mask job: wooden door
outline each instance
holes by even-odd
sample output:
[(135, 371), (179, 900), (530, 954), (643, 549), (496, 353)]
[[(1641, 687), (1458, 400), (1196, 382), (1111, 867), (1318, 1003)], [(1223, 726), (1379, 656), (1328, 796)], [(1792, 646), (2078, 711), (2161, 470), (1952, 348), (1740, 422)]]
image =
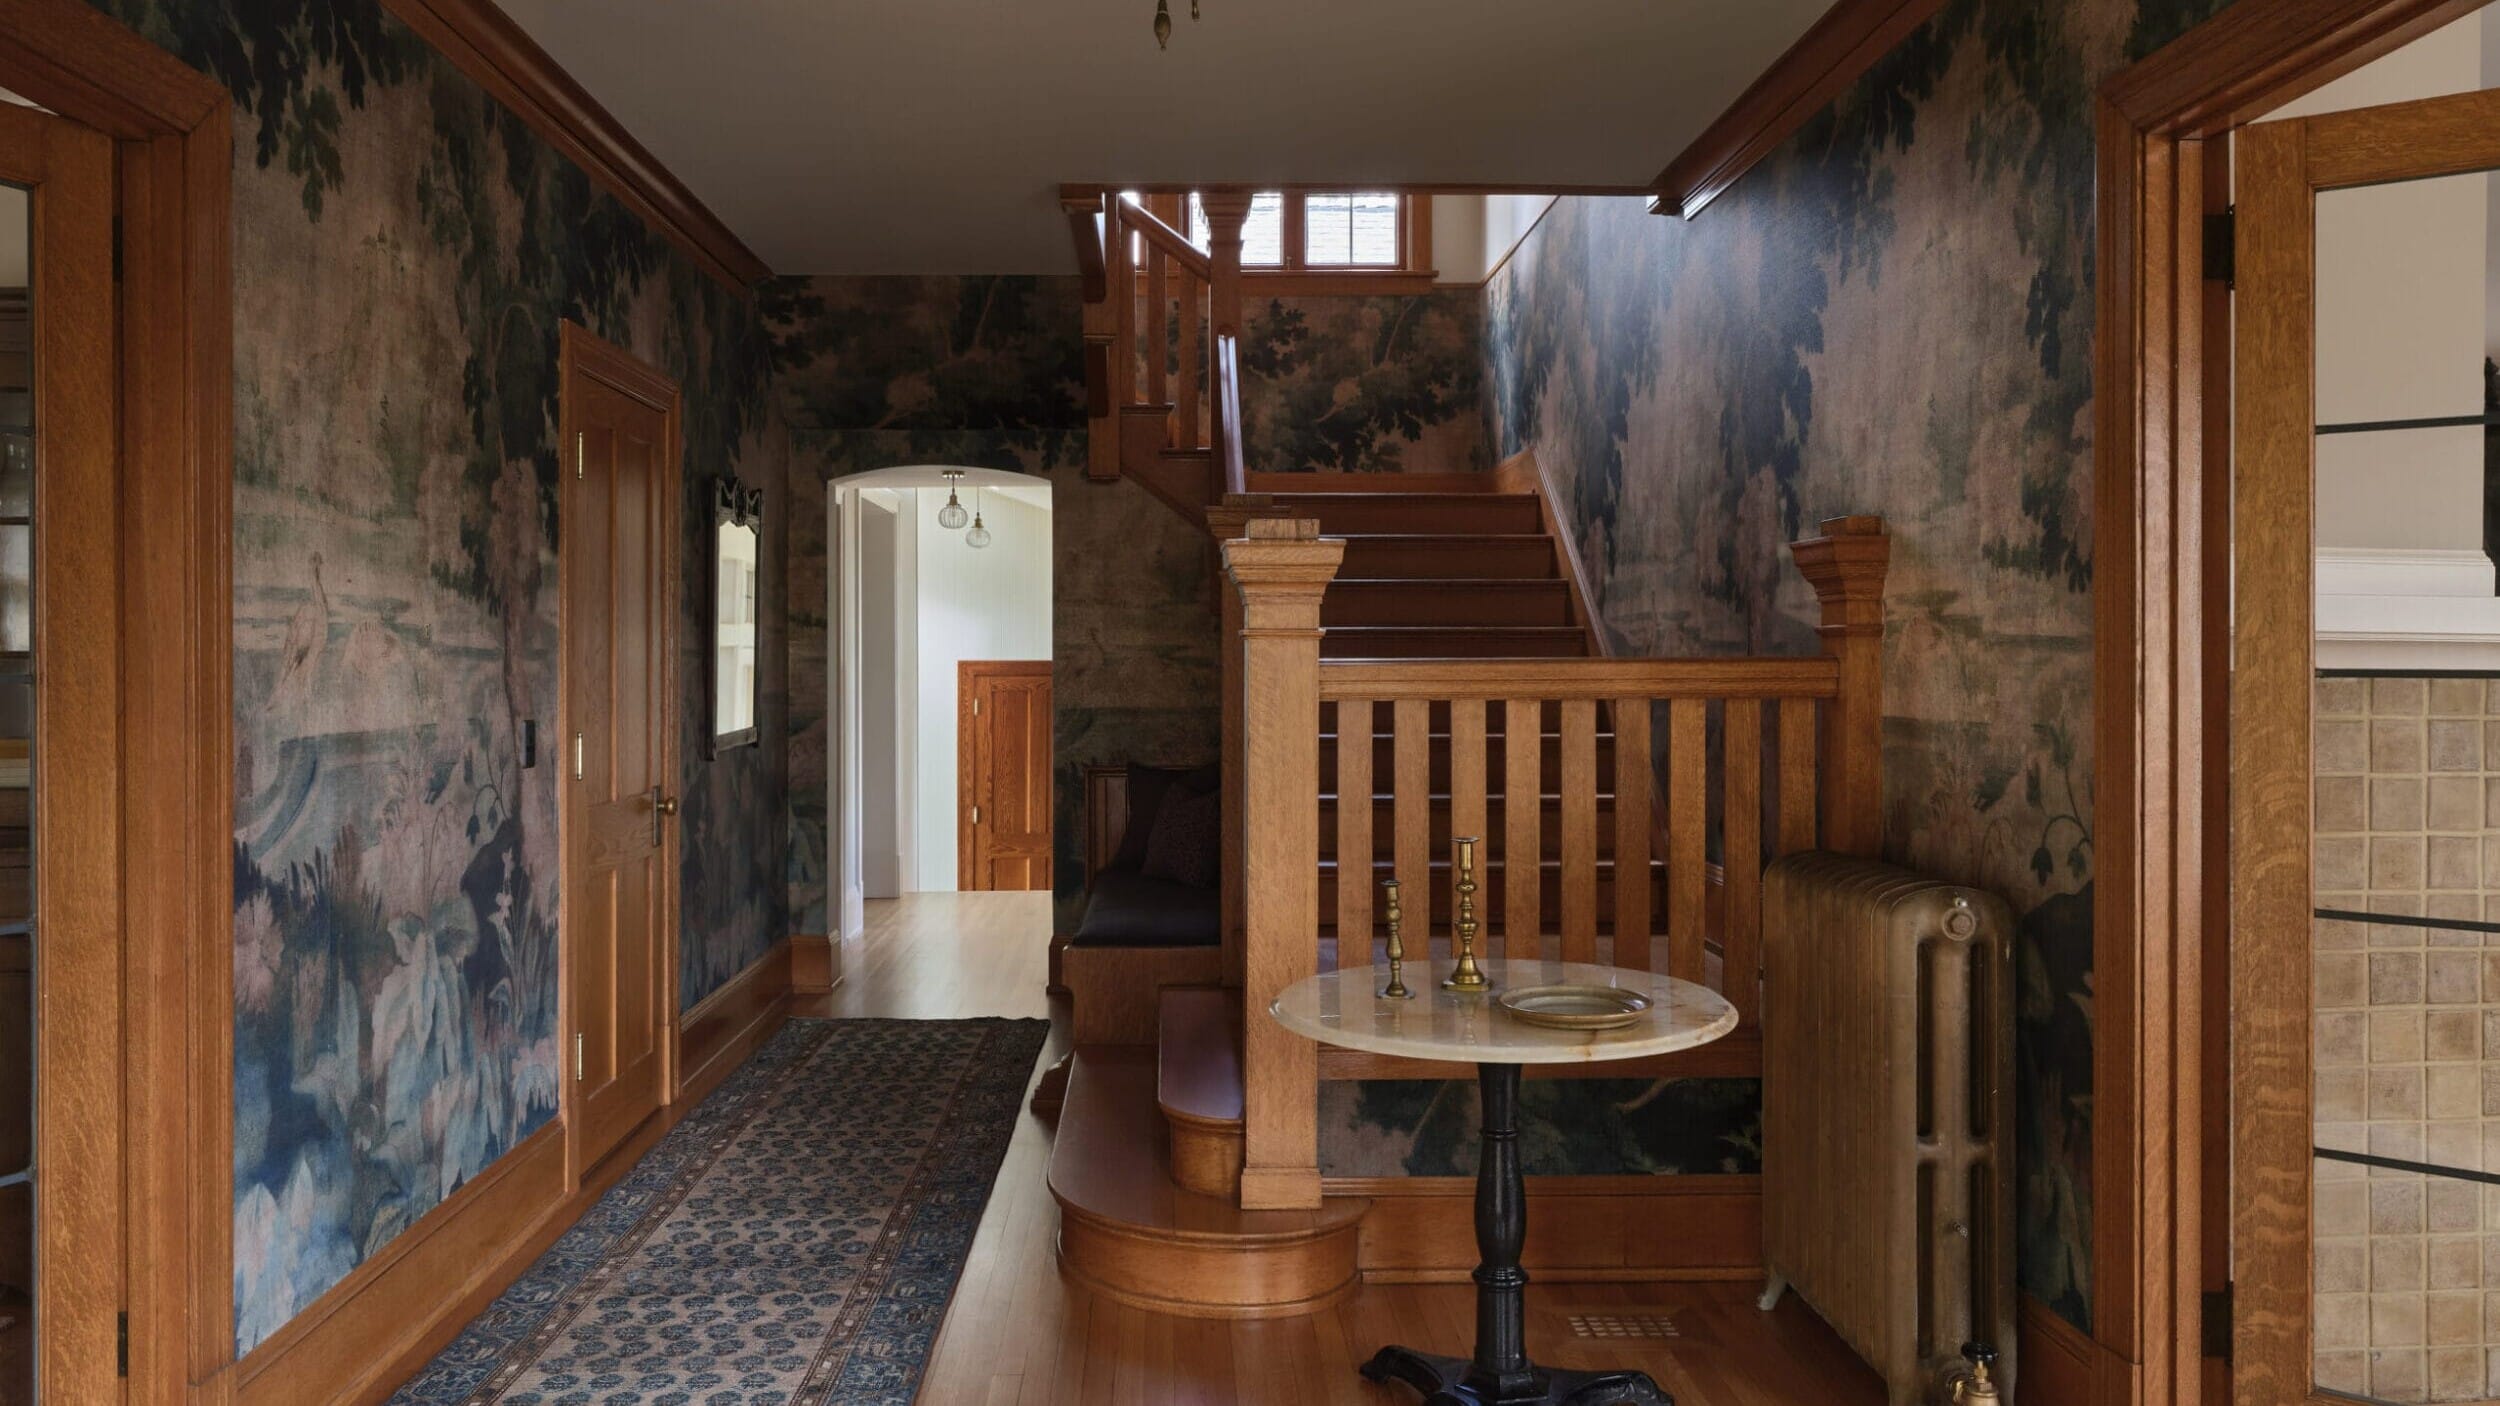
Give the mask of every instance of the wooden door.
[(575, 1174), (596, 1163), (671, 1097), (676, 935), (676, 698), (673, 677), (679, 491), (677, 393), (664, 376), (569, 324), (563, 335), (564, 505), (560, 526), (564, 605), (564, 959), (571, 1023), (569, 1141)]
[(30, 251), (32, 286), (10, 291), (0, 368), (0, 1401), (110, 1401), (123, 1397), (115, 1368), (116, 1315), (125, 1306), (121, 1112), (124, 847), (119, 820), (122, 774), (114, 564), (119, 559), (111, 144), (100, 132), (24, 107), (0, 106), (0, 180), (20, 188), (0, 209), (8, 241)]
[[(2251, 1406), (2375, 1397), (2426, 1401), (2452, 1350), (2474, 1387), (2440, 1386), (2439, 1399), (2484, 1399), (2485, 1319), (2478, 1311), (2447, 1322), (2414, 1257), (2445, 1228), (2473, 1241), (2490, 1177), (2479, 1129), (2492, 1065), (2480, 1032), (2500, 993), (2483, 986), (2481, 947), (2500, 933), (2478, 898), (2469, 913), (2439, 906), (2423, 878), (2404, 879), (2404, 854), (2426, 843), (2424, 818), (2391, 819), (2407, 802), (2380, 782), (2422, 743), (2423, 724), (2365, 718), (2322, 730), (2320, 699), (2380, 699), (2382, 679), (2320, 675), (2315, 578), (2322, 463), (2330, 435), (2462, 432), (2481, 441), (2480, 344), (2467, 347), (2458, 403), (2443, 415), (2344, 414), (2339, 368), (2412, 349), (2347, 333), (2346, 308), (2383, 317), (2389, 302), (2319, 294), (2322, 275), (2344, 276), (2349, 247), (2319, 240), (2406, 184), (2500, 168), (2500, 91), (2252, 125), (2237, 136), (2229, 769), (2229, 1081), (2207, 1097), (2230, 1111), (2231, 1400)], [(2443, 1003), (2472, 1030), (2445, 1055), (2469, 1139), (2441, 1140), (2438, 1036), (2421, 1048), (2422, 1023)], [(2481, 226), (2484, 176), (2457, 193), (2475, 229), (2458, 284), (2433, 296), (2485, 305)], [(2469, 1274), (2433, 1255), (2429, 1286), (2478, 1303), (2492, 1271), (2478, 1255)], [(2393, 447), (2378, 475), (2414, 472), (2430, 463)], [(2392, 252), (2382, 265), (2405, 281), (2429, 278), (2429, 269)], [(2428, 227), (2382, 206), (2374, 218), (2400, 233)], [(2481, 776), (2471, 777), (2478, 831), (2500, 817), (2482, 814)], [(2361, 479), (2365, 495), (2386, 491), (2392, 479)], [(2420, 329), (2401, 325), (2391, 343), (2410, 343)], [(2328, 841), (2337, 846), (2331, 871), (2317, 857)]]
[(963, 890), (1049, 890), (1052, 886), (1052, 749), (1051, 664), (1047, 661), (962, 661), (959, 665), (959, 887)]

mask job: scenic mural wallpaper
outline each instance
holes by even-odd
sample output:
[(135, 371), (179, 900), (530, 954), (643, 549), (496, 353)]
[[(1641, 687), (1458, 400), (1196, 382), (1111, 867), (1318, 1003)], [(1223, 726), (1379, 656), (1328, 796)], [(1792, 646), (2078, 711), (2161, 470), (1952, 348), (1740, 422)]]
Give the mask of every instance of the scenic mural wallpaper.
[[(238, 104), (235, 198), (236, 591), (235, 1336), (245, 1351), (555, 1114), (558, 1099), (556, 766), (521, 766), (522, 723), (538, 722), (541, 758), (553, 757), (557, 719), (558, 325), (574, 319), (665, 368), (684, 390), (686, 560), (696, 563), (711, 478), (735, 470), (779, 508), (786, 443), (768, 387), (768, 342), (752, 304), (702, 274), (370, 0), (231, 5), (194, 0), (111, 0), (106, 10), (229, 86)], [(681, 980), (691, 1004), (781, 937), (781, 677), (768, 678), (763, 746), (704, 761), (697, 572), (687, 572), (679, 639), (685, 692)]]
[(1242, 354), (1246, 461), (1260, 471), (1447, 472), (1489, 468), (1481, 409), (1483, 299), (1474, 288), (1454, 287), (1414, 296), (1247, 296)]
[(2090, 1315), (2092, 915), (2090, 427), (2094, 88), (2104, 77), (2220, 7), (2218, 0), (1956, 0), (1695, 221), (1661, 220), (1635, 199), (1564, 199), (1486, 290), (1487, 412), (1495, 457), (1531, 448), (1561, 486), (1607, 632), (1628, 653), (1809, 652), (1814, 605), (1782, 548), (1827, 515), (1883, 513), (1896, 539), (1887, 603), (1886, 846), (1900, 862), (2007, 894), (2019, 913), (2020, 1250), (2023, 1285), (2074, 1323)]

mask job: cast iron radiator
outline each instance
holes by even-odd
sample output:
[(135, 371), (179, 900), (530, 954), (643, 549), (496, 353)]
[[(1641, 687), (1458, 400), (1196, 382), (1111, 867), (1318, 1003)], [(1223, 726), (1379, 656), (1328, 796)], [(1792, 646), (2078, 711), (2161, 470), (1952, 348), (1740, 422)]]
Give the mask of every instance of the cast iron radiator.
[(1984, 1343), (1999, 1352), (1998, 1377), (2010, 1385), (2014, 1363), (2011, 913), (2002, 898), (1873, 861), (1821, 851), (1786, 856), (1769, 867), (1764, 888), (1763, 1206), (1767, 1309), (1791, 1286), (1886, 1380), (1893, 1406), (1925, 1401), (1966, 1340)]

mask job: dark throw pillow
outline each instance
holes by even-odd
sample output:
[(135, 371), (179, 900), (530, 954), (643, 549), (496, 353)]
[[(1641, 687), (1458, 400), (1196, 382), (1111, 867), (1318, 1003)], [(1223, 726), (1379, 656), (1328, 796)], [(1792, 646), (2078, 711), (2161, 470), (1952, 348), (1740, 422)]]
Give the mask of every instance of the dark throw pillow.
[(1167, 796), (1177, 799), (1192, 793), (1215, 790), (1220, 784), (1220, 768), (1210, 765), (1192, 768), (1171, 768), (1132, 763), (1127, 769), (1127, 814), (1121, 841), (1107, 868), (1139, 870), (1144, 866), (1147, 844)]
[(1212, 888), (1218, 884), (1220, 868), (1221, 792), (1183, 793), (1176, 790), (1165, 796), (1147, 838), (1142, 870), (1146, 876), (1195, 887)]

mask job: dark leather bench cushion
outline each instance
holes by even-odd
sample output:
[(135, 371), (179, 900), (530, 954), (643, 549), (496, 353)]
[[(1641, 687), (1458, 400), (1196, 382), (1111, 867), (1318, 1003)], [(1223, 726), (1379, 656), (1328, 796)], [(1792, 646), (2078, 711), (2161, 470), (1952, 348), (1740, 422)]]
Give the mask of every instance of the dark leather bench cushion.
[(1071, 945), (1098, 947), (1187, 947), (1220, 945), (1220, 899), (1217, 891), (1149, 877), (1131, 868), (1109, 868), (1096, 876), (1077, 931), (1070, 937)]

